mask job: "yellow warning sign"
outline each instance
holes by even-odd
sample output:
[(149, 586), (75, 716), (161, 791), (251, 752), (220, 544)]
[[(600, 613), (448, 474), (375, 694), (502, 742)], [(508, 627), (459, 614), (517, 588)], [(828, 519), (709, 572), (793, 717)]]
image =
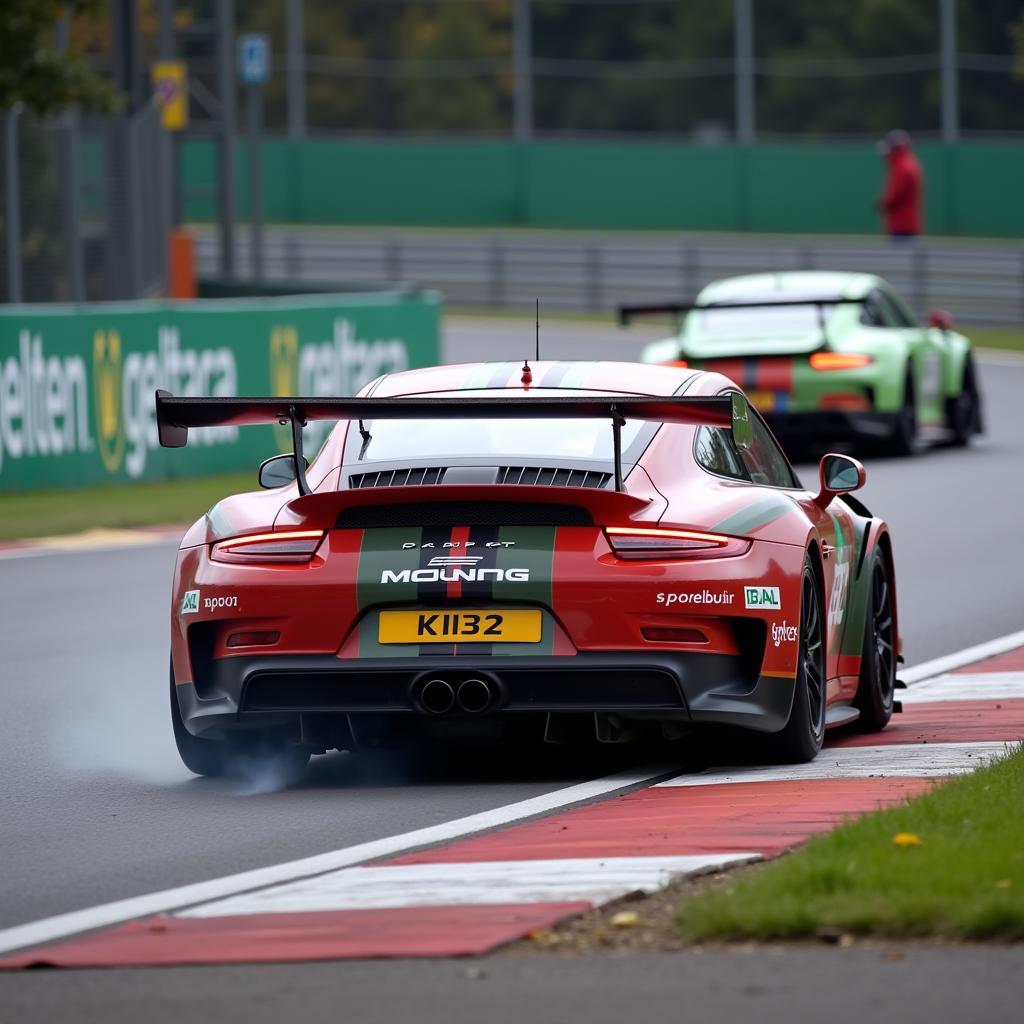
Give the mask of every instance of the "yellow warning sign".
[(151, 68), (151, 79), (154, 87), (156, 103), (161, 112), (161, 125), (167, 131), (183, 131), (188, 125), (188, 97), (186, 64), (180, 61), (160, 61), (153, 64)]

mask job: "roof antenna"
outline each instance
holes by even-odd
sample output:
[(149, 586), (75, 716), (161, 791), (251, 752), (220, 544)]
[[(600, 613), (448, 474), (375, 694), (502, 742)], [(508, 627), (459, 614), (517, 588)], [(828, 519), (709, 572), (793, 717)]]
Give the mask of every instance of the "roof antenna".
[[(521, 382), (525, 390), (529, 388), (533, 381), (533, 374), (527, 358), (524, 362), (522, 369)], [(539, 343), (539, 297), (536, 301), (536, 322), (535, 327), (536, 349), (536, 361), (540, 362)]]

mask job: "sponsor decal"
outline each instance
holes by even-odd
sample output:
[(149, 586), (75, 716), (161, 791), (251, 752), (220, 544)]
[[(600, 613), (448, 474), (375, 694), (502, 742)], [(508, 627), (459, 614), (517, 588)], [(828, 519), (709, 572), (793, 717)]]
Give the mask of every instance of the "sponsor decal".
[(401, 583), (429, 583), (482, 582), (486, 581), (497, 582), (524, 583), (530, 581), (530, 570), (526, 568), (491, 568), (463, 567), (461, 562), (457, 565), (434, 565), (435, 558), (429, 567), (394, 571), (387, 569), (382, 570), (380, 582), (384, 584)]
[[(333, 322), (331, 338), (324, 341), (300, 344), (295, 326), (285, 324), (272, 327), (270, 339), (270, 382), (272, 394), (322, 396), (354, 395), (363, 385), (384, 374), (406, 370), (409, 365), (407, 348), (403, 340), (397, 337), (363, 340), (356, 337), (355, 324), (343, 317), (336, 317)], [(311, 423), (304, 431), (304, 443), (311, 448), (318, 448), (334, 425), (330, 421)], [(278, 440), (290, 449), (290, 430), (278, 433)]]
[[(130, 478), (143, 476), (149, 452), (159, 448), (153, 396), (156, 389), (168, 390), (174, 395), (227, 397), (237, 394), (237, 365), (231, 349), (224, 347), (199, 350), (181, 346), (178, 328), (160, 326), (156, 351), (134, 352), (124, 356), (121, 377), (121, 414), (126, 438), (124, 468)], [(239, 435), (236, 425), (200, 429), (190, 432), (189, 445), (210, 446), (235, 443)]]
[(771, 628), (772, 639), (775, 647), (780, 647), (783, 642), (789, 643), (798, 641), (799, 630), (797, 626), (788, 624), (784, 619), (781, 623), (773, 624)]
[[(270, 394), (274, 396), (294, 396), (299, 394), (298, 385), (298, 358), (299, 346), (298, 333), (295, 327), (290, 325), (278, 325), (271, 328), (269, 362)], [(291, 424), (285, 423), (274, 426), (277, 443), (282, 451), (291, 450)]]
[(515, 546), (516, 541), (488, 541), (480, 544), (471, 540), (464, 543), (460, 541), (448, 541), (437, 544), (430, 542), (419, 544), (412, 542), (403, 542), (401, 550), (420, 549), (454, 549), (480, 547), (491, 549), (502, 548), (509, 548)]
[(827, 624), (829, 631), (833, 630), (842, 623), (848, 598), (852, 563), (855, 550), (855, 545), (846, 541), (842, 531), (842, 524), (836, 516), (832, 515), (835, 532), (836, 556), (832, 587), (827, 612)]
[[(835, 569), (832, 592), (830, 597), (827, 619), (830, 630), (842, 623), (846, 604), (846, 599), (849, 587), (850, 569), (850, 559), (847, 555), (846, 560), (836, 565)], [(844, 550), (852, 551), (848, 545)]]
[(199, 590), (190, 590), (185, 592), (181, 605), (180, 614), (184, 615), (198, 612), (200, 592)]
[(121, 386), (122, 372), (121, 343), (119, 333), (113, 330), (106, 332), (99, 330), (94, 333), (93, 356), (93, 374), (95, 415), (100, 455), (106, 469), (113, 474), (119, 467), (124, 454), (125, 436), (121, 405), (122, 390)]
[(6, 458), (13, 459), (35, 456), (58, 456), (64, 453), (93, 451), (94, 442), (89, 429), (88, 388), (86, 362), (79, 356), (59, 357), (46, 355), (41, 336), (23, 328), (19, 334), (18, 352), (0, 360), (0, 468)]
[(238, 608), (238, 597), (234, 595), (209, 598), (209, 596), (203, 600), (203, 607), (207, 610), (218, 610), (224, 608)]
[(780, 588), (776, 587), (752, 586), (744, 586), (744, 592), (745, 608), (750, 609), (762, 609), (781, 610)]
[(718, 592), (705, 588), (705, 589), (692, 592), (659, 592), (656, 599), (658, 604), (663, 604), (669, 607), (676, 604), (725, 605), (731, 605), (734, 599), (734, 595), (730, 593)]
[[(181, 347), (177, 328), (159, 327), (156, 351), (126, 353), (119, 332), (98, 330), (93, 334), (91, 391), (94, 399), (96, 441), (89, 428), (89, 371), (81, 356), (59, 357), (46, 354), (42, 333), (21, 330), (18, 353), (0, 360), (0, 467), (5, 457), (13, 459), (92, 452), (98, 448), (105, 470), (116, 474), (122, 467), (130, 478), (143, 476), (149, 452), (159, 447), (153, 395), (159, 387), (180, 395), (230, 396), (236, 393), (237, 370), (234, 356), (228, 347), (199, 350)], [(237, 426), (198, 429), (189, 441), (201, 446), (230, 443), (237, 440)]]
[(438, 566), (444, 567), (449, 566), (474, 566), (484, 560), (484, 556), (476, 556), (465, 555), (461, 556), (436, 556), (430, 559), (429, 566), (433, 567)]

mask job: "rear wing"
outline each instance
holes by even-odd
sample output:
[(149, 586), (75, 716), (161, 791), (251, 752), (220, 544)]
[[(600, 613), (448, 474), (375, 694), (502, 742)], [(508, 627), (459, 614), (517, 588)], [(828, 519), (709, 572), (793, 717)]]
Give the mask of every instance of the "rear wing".
[(682, 314), (694, 311), (722, 309), (763, 309), (777, 307), (816, 307), (818, 324), (821, 335), (821, 345), (828, 346), (828, 337), (826, 327), (826, 307), (837, 305), (863, 305), (865, 298), (853, 299), (837, 296), (829, 296), (811, 299), (743, 301), (731, 302), (673, 303), (650, 305), (620, 306), (618, 310), (619, 326), (627, 326), (637, 317), (672, 315), (678, 319)]
[(824, 322), (824, 308), (828, 306), (849, 304), (858, 305), (864, 304), (865, 298), (853, 299), (839, 296), (808, 299), (741, 301), (720, 301), (685, 303), (667, 303), (643, 305), (625, 305), (618, 307), (618, 318), (620, 326), (627, 326), (636, 318), (650, 316), (678, 315), (694, 311), (718, 309), (759, 309), (779, 307), (817, 307), (820, 322)]
[(534, 419), (608, 418), (613, 432), (615, 489), (622, 492), (621, 428), (628, 418), (658, 422), (731, 427), (737, 445), (743, 447), (750, 443), (751, 421), (745, 397), (741, 394), (688, 397), (607, 396), (511, 398), (493, 397), (426, 398), (422, 397), (385, 398), (255, 397), (176, 397), (163, 390), (156, 391), (156, 416), (160, 445), (175, 449), (186, 446), (189, 428), (225, 425), (291, 424), (296, 479), (301, 496), (311, 493), (305, 474), (305, 462), (302, 449), (302, 426), (314, 420), (359, 420), (392, 419)]

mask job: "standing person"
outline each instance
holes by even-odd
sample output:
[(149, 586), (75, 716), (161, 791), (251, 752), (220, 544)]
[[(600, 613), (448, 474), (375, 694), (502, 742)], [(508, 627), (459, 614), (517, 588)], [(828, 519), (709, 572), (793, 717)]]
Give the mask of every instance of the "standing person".
[(909, 136), (902, 129), (889, 132), (878, 144), (878, 149), (889, 166), (884, 191), (875, 204), (883, 214), (885, 231), (892, 239), (912, 239), (921, 233), (923, 225), (922, 209), (924, 181), (922, 168), (911, 148)]

